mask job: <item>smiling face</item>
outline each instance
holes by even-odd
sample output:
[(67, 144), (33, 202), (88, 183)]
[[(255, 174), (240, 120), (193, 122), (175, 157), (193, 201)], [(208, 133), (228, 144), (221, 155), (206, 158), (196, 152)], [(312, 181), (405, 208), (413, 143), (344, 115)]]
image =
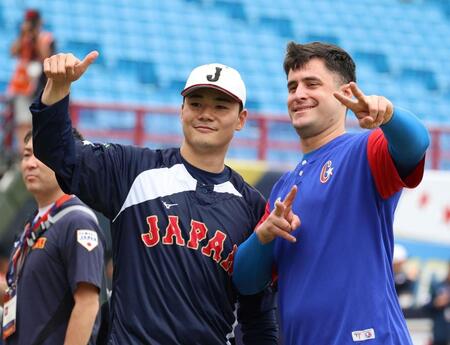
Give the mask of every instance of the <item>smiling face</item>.
[(50, 204), (55, 195), (62, 193), (56, 179), (54, 172), (34, 156), (32, 141), (31, 139), (26, 142), (23, 153), (21, 163), (21, 169), (23, 180), (27, 189), (38, 201), (43, 200), (44, 206), (48, 199)]
[(248, 113), (245, 109), (240, 112), (240, 103), (230, 96), (220, 91), (210, 88), (199, 88), (186, 95), (184, 101), (181, 112), (181, 118), (184, 136), (183, 146), (193, 152), (202, 153), (216, 152), (225, 154), (234, 134), (234, 132), (243, 128)]
[(315, 137), (331, 129), (343, 127), (345, 119), (346, 108), (334, 97), (333, 92), (342, 92), (349, 96), (348, 90), (342, 82), (338, 74), (327, 69), (323, 61), (317, 58), (313, 58), (300, 68), (289, 71), (287, 84), (288, 92), (287, 105), (290, 118), (293, 126), (302, 139), (306, 139)]

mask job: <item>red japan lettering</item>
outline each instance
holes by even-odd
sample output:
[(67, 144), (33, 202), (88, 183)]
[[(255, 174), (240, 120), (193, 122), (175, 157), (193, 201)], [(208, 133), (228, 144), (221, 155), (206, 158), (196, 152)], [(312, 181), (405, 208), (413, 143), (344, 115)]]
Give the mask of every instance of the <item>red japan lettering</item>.
[(201, 251), (204, 255), (209, 256), (213, 255), (213, 259), (218, 263), (221, 259), (221, 255), (223, 250), (223, 247), (226, 236), (224, 233), (219, 230), (217, 230), (214, 236), (209, 241), (207, 245), (201, 249)]
[(193, 220), (191, 222), (191, 227), (189, 239), (187, 246), (189, 248), (197, 250), (199, 246), (199, 242), (206, 238), (208, 230), (205, 224), (204, 223)]
[(149, 227), (149, 232), (144, 234), (141, 234), (141, 238), (144, 243), (147, 247), (152, 247), (159, 243), (160, 239), (160, 231), (158, 227), (158, 217), (154, 215), (152, 216), (148, 216), (146, 219), (147, 223)]
[(231, 275), (233, 271), (233, 267), (234, 257), (237, 250), (237, 246), (238, 245), (234, 244), (233, 249), (229, 254), (226, 259), (221, 262), (220, 265), (229, 275)]
[(166, 229), (166, 233), (162, 240), (162, 243), (166, 245), (173, 245), (174, 241), (174, 237), (176, 241), (176, 244), (180, 246), (184, 246), (185, 245), (185, 241), (182, 236), (180, 227), (179, 226), (179, 220), (178, 216), (169, 215), (168, 218), (169, 222), (167, 227)]

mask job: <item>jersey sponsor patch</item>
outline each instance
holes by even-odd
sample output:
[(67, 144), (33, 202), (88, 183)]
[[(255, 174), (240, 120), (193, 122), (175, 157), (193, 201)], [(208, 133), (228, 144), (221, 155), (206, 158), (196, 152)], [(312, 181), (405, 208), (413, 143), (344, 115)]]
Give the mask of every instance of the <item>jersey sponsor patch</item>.
[(352, 334), (353, 341), (356, 342), (367, 341), (365, 340), (375, 339), (375, 332), (373, 328), (368, 329), (356, 331), (353, 331)]
[(33, 250), (36, 249), (44, 249), (47, 239), (48, 238), (43, 237), (39, 237), (41, 238), (38, 238), (32, 248)]
[(98, 246), (98, 236), (96, 232), (91, 230), (87, 230), (81, 229), (82, 230), (77, 230), (77, 242), (80, 244), (89, 251), (91, 251)]

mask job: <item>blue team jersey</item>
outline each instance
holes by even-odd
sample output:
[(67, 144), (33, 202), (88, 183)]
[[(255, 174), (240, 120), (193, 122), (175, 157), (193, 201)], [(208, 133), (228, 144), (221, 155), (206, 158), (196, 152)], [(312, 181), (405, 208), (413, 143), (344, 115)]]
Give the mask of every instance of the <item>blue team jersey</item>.
[[(27, 256), (17, 284), (17, 308), (16, 331), (4, 343), (10, 345), (23, 345), (34, 344), (61, 304), (73, 305), (73, 297), (66, 298), (74, 293), (78, 283), (84, 282), (92, 284), (100, 289), (103, 276), (103, 269), (104, 241), (103, 236), (94, 218), (82, 211), (72, 211), (53, 224), (37, 241)], [(69, 307), (60, 313), (58, 322), (48, 335), (42, 345), (63, 344), (71, 311)], [(100, 318), (97, 318), (89, 344), (94, 345), (98, 331)], [(63, 204), (62, 210), (69, 206), (83, 205), (78, 198), (73, 198)], [(92, 240), (86, 241), (87, 235)]]
[(423, 172), (423, 160), (410, 176), (403, 180), (399, 176), (387, 149), (387, 143), (381, 130), (356, 134), (344, 134), (317, 150), (306, 155), (293, 171), (286, 173), (274, 187), (268, 204), (271, 211), (277, 198), (284, 198), (294, 184), (298, 185), (298, 192), (292, 209), (301, 218), (301, 226), (292, 233), (298, 240), (294, 244), (277, 237), (274, 248), (275, 267), (278, 275), (279, 299), (282, 332), (285, 343), (291, 345), (348, 345), (365, 341), (369, 344), (391, 345), (412, 344), (395, 292), (392, 268), (393, 234), (392, 226), (394, 213), (403, 186), (414, 187), (420, 182)]
[(109, 144), (74, 143), (70, 136), (70, 124), (67, 113), (67, 99), (43, 110), (40, 104), (33, 107), (34, 148), (36, 156), (56, 171), (58, 180), (63, 190), (76, 194), (88, 205), (106, 215), (111, 221), (114, 269), (111, 308), (112, 319), (109, 344), (232, 344), (236, 305), (239, 301), (238, 318), (253, 324), (258, 315), (265, 315), (264, 327), (259, 327), (248, 344), (276, 344), (276, 329), (273, 298), (267, 291), (259, 296), (239, 297), (231, 281), (232, 262), (237, 246), (249, 236), (264, 212), (265, 201), (257, 191), (244, 182), (241, 176), (227, 167), (222, 174), (210, 174), (197, 170), (182, 159), (179, 149), (151, 150), (147, 148)]

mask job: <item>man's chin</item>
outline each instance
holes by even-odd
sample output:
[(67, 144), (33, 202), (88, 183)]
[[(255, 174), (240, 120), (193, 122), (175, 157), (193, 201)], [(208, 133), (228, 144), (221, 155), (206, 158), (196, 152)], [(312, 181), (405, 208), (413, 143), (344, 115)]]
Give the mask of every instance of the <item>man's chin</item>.
[(215, 146), (212, 142), (205, 140), (200, 140), (196, 142), (195, 142), (193, 146), (197, 151), (207, 151), (212, 149), (216, 147)]
[(39, 191), (39, 189), (37, 185), (33, 183), (28, 183), (30, 182), (26, 183), (25, 184), (26, 188), (30, 193), (34, 194)]
[(300, 119), (299, 119), (292, 121), (292, 125), (297, 132), (299, 131), (303, 131), (309, 127), (310, 127), (306, 122)]
[(303, 123), (293, 123), (293, 126), (299, 136), (303, 139), (308, 138), (314, 136), (314, 134), (313, 127), (307, 124)]

